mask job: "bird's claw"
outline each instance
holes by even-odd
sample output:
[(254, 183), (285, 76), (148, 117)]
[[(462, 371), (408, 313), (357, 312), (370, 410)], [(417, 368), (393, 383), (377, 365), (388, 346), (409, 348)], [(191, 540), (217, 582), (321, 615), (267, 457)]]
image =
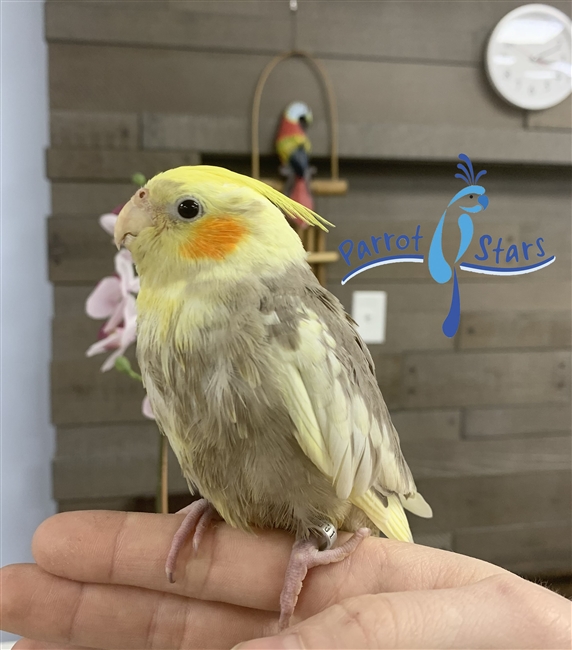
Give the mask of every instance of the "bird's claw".
[(174, 574), (177, 558), (180, 551), (190, 533), (194, 530), (193, 539), (193, 552), (196, 553), (199, 547), (200, 543), (205, 531), (216, 512), (209, 502), (205, 499), (199, 499), (177, 513), (186, 513), (185, 518), (178, 529), (173, 538), (166, 562), (165, 569), (166, 575), (168, 580), (171, 584), (175, 582)]
[(318, 546), (322, 540), (313, 539), (307, 540), (299, 540), (294, 543), (285, 577), (284, 584), (280, 598), (280, 609), (279, 630), (282, 631), (289, 626), (303, 583), (309, 569), (317, 566), (340, 562), (350, 555), (371, 532), (369, 528), (360, 528), (341, 546), (327, 550), (318, 551)]

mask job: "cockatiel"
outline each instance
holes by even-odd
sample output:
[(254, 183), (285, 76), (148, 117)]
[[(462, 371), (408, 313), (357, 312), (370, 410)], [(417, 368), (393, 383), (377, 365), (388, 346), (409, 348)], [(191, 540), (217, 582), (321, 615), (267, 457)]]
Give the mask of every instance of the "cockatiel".
[[(310, 184), (312, 173), (309, 160), (309, 156), (311, 149), (311, 144), (306, 132), (307, 127), (312, 123), (313, 117), (310, 109), (304, 102), (293, 102), (285, 110), (278, 131), (275, 145), (282, 166), (282, 170), (286, 177), (284, 189), (284, 194), (313, 211), (314, 203), (310, 188)], [(302, 219), (295, 219), (296, 224), (304, 229), (308, 224)]]
[[(327, 221), (262, 182), (213, 166), (187, 166), (161, 173), (136, 192), (118, 216), (114, 242), (130, 249), (139, 274), (137, 355), (144, 383), (159, 426), (168, 438), (191, 490), (204, 497), (187, 508), (186, 517), (174, 539), (165, 570), (172, 581), (178, 550), (192, 531), (195, 550), (211, 517), (217, 512), (229, 525), (248, 531), (253, 527), (286, 529), (296, 536), (281, 598), (280, 628), (287, 627), (308, 568), (345, 559), (373, 529), (397, 540), (413, 541), (403, 507), (420, 516), (431, 517), (431, 509), (416, 489), (375, 377), (373, 362), (352, 321), (338, 300), (318, 283), (307, 262), (300, 239), (284, 218), (284, 214), (323, 228)], [(344, 545), (331, 549), (338, 528), (355, 533)]]

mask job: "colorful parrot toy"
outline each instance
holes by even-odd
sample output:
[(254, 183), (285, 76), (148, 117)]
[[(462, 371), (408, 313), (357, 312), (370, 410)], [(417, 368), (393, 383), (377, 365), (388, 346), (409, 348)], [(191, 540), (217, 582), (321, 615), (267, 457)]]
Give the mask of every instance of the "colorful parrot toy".
[[(115, 228), (115, 243), (130, 249), (139, 274), (137, 354), (145, 386), (160, 430), (168, 437), (191, 491), (203, 497), (186, 508), (186, 516), (173, 540), (165, 571), (172, 582), (178, 553), (191, 532), (195, 551), (212, 516), (222, 517), (229, 525), (249, 531), (252, 527), (286, 529), (296, 536), (280, 601), (280, 628), (288, 627), (307, 569), (345, 559), (373, 529), (397, 540), (413, 541), (404, 508), (422, 517), (432, 517), (431, 509), (417, 490), (376, 380), (372, 358), (341, 303), (319, 284), (306, 261), (302, 243), (283, 215), (324, 229), (325, 219), (260, 181), (218, 167), (196, 166), (174, 169), (157, 175), (135, 193), (120, 213)], [(338, 528), (354, 534), (344, 545), (334, 546)]]
[[(314, 203), (310, 188), (311, 177), (315, 169), (310, 166), (309, 157), (311, 150), (311, 144), (306, 132), (313, 119), (312, 113), (309, 107), (303, 102), (293, 102), (285, 110), (281, 120), (276, 139), (276, 149), (282, 166), (281, 171), (286, 177), (283, 193), (310, 210), (314, 209)], [(307, 222), (297, 218), (294, 223), (302, 228), (308, 227)]]

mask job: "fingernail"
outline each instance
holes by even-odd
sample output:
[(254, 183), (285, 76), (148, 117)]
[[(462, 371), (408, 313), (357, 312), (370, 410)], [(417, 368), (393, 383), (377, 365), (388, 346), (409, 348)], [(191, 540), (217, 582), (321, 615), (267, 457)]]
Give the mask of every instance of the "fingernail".
[(231, 650), (303, 650), (303, 646), (299, 635), (295, 634), (287, 634), (289, 635), (269, 637), (254, 640), (241, 643), (233, 647)]

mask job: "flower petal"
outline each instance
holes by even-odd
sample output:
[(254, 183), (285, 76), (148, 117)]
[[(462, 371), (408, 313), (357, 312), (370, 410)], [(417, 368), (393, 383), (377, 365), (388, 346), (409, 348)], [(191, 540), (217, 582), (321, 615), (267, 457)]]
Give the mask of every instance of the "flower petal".
[(136, 300), (134, 296), (128, 293), (124, 300), (123, 308), (124, 318), (126, 322), (132, 320), (136, 319), (137, 313)]
[(112, 334), (105, 338), (98, 341), (90, 346), (86, 352), (86, 356), (89, 357), (109, 351), (120, 347), (122, 332), (121, 330), (115, 330)]
[(116, 359), (123, 354), (124, 350), (120, 347), (112, 353), (106, 360), (102, 366), (100, 371), (105, 372), (110, 370), (114, 367)]
[(121, 343), (120, 345), (122, 350), (124, 351), (131, 345), (136, 341), (136, 323), (134, 319), (133, 321), (126, 323), (126, 326), (122, 330)]
[(122, 299), (121, 286), (121, 281), (116, 276), (110, 276), (101, 280), (86, 300), (86, 305), (85, 307), (87, 315), (95, 319), (100, 319), (109, 317), (114, 311)]
[(114, 232), (115, 224), (118, 218), (118, 214), (111, 213), (107, 213), (99, 216), (99, 223), (102, 228), (109, 234), (113, 236)]
[(131, 292), (138, 293), (139, 289), (139, 278), (135, 275), (133, 259), (130, 252), (126, 249), (122, 249), (115, 255), (115, 269), (121, 280), (121, 287), (124, 296)]
[(129, 291), (134, 294), (138, 294), (140, 290), (140, 280), (139, 276), (135, 276), (132, 280), (129, 287)]
[(105, 333), (109, 333), (122, 324), (124, 320), (124, 305), (125, 299), (122, 299), (120, 303), (116, 307), (110, 318), (104, 326)]
[(155, 419), (155, 417), (148, 397), (146, 396), (143, 401), (142, 406), (142, 412), (144, 416), (150, 419)]

